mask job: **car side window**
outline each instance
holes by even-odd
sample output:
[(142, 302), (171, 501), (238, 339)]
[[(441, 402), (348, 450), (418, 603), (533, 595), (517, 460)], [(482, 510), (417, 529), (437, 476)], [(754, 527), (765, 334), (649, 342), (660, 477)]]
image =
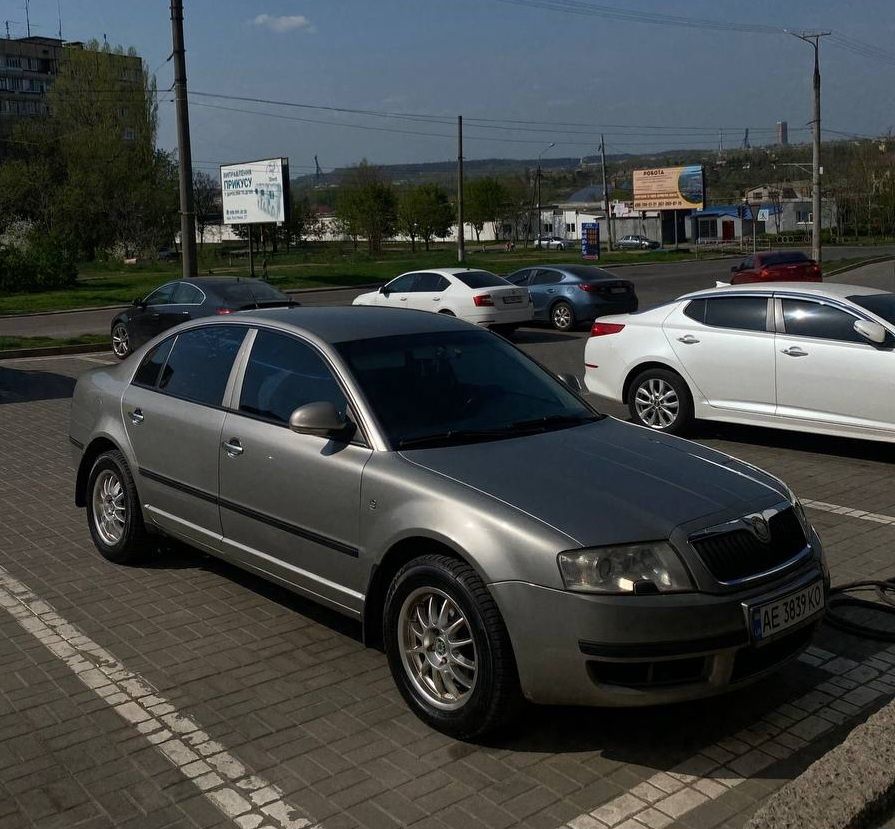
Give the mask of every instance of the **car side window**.
[(706, 299), (697, 299), (689, 302), (685, 307), (683, 311), (684, 315), (700, 323), (704, 323), (705, 319)]
[(749, 270), (753, 269), (755, 263), (753, 257), (748, 257), (741, 262), (740, 267), (741, 270)]
[(532, 273), (532, 270), (523, 270), (510, 275), (506, 277), (508, 281), (517, 286), (524, 286), (528, 284)]
[(716, 297), (707, 299), (704, 320), (705, 324), (713, 327), (754, 331), (767, 331), (767, 305), (768, 301), (766, 297)]
[(221, 406), (234, 361), (247, 331), (246, 326), (216, 325), (185, 331), (177, 336), (158, 383), (159, 389), (169, 395), (205, 405)]
[(416, 278), (416, 274), (406, 274), (395, 279), (386, 285), (389, 292), (402, 293), (411, 292)]
[(195, 286), (184, 282), (176, 283), (176, 285), (171, 302), (178, 305), (193, 304), (202, 304), (204, 297), (202, 291)]
[(785, 333), (791, 335), (849, 342), (867, 343), (865, 339), (854, 330), (855, 316), (833, 306), (805, 300), (782, 299)]
[(531, 285), (552, 285), (557, 284), (562, 281), (563, 276), (560, 272), (551, 270), (540, 269), (535, 272)]
[(435, 293), (443, 291), (449, 283), (443, 276), (435, 273), (421, 273), (417, 275), (417, 279), (414, 285), (414, 292), (422, 292)]
[(245, 372), (240, 396), (239, 409), (241, 413), (286, 425), (295, 409), (312, 402), (331, 402), (343, 416), (347, 412), (348, 402), (341, 388), (321, 355), (310, 345), (291, 336), (263, 330), (257, 334)]
[(173, 298), (177, 283), (170, 283), (159, 288), (147, 297), (144, 304), (148, 306), (154, 306), (172, 304)]
[(155, 387), (158, 381), (161, 369), (165, 364), (173, 346), (175, 337), (171, 337), (153, 348), (144, 358), (133, 379), (133, 384), (151, 388)]

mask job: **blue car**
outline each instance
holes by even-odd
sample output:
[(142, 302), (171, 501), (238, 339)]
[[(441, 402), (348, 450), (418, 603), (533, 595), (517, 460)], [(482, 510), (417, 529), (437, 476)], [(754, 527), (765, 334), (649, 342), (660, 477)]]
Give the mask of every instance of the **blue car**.
[(633, 283), (598, 267), (574, 265), (546, 265), (521, 269), (505, 277), (512, 284), (528, 288), (534, 307), (534, 320), (548, 322), (557, 330), (568, 331), (584, 324), (590, 325), (596, 317), (619, 313), (630, 313), (638, 310), (638, 300)]

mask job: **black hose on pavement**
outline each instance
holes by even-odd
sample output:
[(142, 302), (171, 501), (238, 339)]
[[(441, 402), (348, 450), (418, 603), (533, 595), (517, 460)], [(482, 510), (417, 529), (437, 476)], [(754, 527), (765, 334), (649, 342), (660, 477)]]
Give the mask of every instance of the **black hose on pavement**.
[[(836, 612), (838, 608), (855, 607), (880, 613), (885, 613), (895, 617), (895, 577), (883, 580), (863, 580), (846, 583), (832, 587), (829, 595), (825, 622), (838, 630), (865, 638), (891, 643), (895, 643), (895, 618), (892, 629), (886, 630), (855, 622)], [(847, 594), (870, 590), (876, 591), (878, 601), (870, 601), (852, 596)]]

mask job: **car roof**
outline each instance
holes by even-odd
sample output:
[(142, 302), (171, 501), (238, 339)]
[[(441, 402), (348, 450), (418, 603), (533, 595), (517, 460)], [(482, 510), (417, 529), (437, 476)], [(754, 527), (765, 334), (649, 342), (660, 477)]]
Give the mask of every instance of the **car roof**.
[(222, 287), (240, 283), (256, 284), (264, 282), (264, 280), (252, 277), (193, 277), (170, 280), (170, 282), (183, 282), (196, 285), (199, 287)]
[(483, 268), (473, 268), (467, 267), (463, 268), (457, 267), (446, 267), (444, 268), (436, 268), (420, 269), (408, 271), (399, 275), (402, 276), (410, 274), (425, 273), (431, 273), (448, 276), (457, 276), (469, 272), (481, 272), (490, 273), (496, 276), (496, 274)]
[(567, 274), (582, 278), (588, 277), (617, 278), (615, 274), (599, 266), (572, 263), (544, 264), (539, 264), (520, 269), (521, 270), (546, 269), (557, 270)]
[(307, 332), (326, 342), (333, 343), (389, 336), (463, 330), (480, 330), (470, 324), (448, 315), (415, 310), (366, 306), (327, 306), (315, 307), (302, 307), (282, 308), (244, 311), (232, 315), (227, 319), (244, 323), (273, 324), (277, 327), (294, 329), (298, 332)]
[(722, 295), (728, 293), (771, 293), (775, 292), (798, 293), (819, 298), (828, 297), (841, 299), (857, 295), (863, 295), (886, 294), (891, 292), (880, 289), (849, 284), (831, 283), (785, 282), (763, 282), (738, 285), (724, 285), (689, 293), (680, 297), (680, 299), (691, 299), (711, 295)]

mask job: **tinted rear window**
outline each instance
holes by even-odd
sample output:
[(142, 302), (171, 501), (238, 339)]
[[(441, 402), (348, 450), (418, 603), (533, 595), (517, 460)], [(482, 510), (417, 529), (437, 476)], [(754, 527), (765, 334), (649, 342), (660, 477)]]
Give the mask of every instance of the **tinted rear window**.
[(223, 402), (223, 397), (235, 357), (246, 334), (246, 327), (227, 325), (188, 330), (177, 336), (174, 347), (161, 374), (159, 388), (170, 395), (206, 405), (220, 406)]
[(278, 290), (265, 282), (257, 281), (250, 282), (244, 281), (218, 287), (216, 291), (227, 303), (235, 305), (254, 304), (255, 302), (288, 301), (288, 297)]
[(762, 265), (767, 266), (790, 264), (803, 264), (811, 261), (807, 255), (798, 251), (781, 251), (763, 255), (760, 260)]
[(716, 327), (755, 331), (767, 331), (767, 299), (763, 297), (721, 297), (707, 299), (704, 321), (706, 325)]
[(144, 359), (133, 379), (134, 384), (151, 387), (155, 386), (158, 380), (160, 370), (167, 359), (174, 341), (172, 337), (152, 349)]
[(569, 273), (585, 281), (594, 281), (606, 279), (617, 279), (615, 275), (601, 268), (582, 266), (568, 266), (563, 269)]
[(466, 271), (455, 274), (455, 277), (465, 284), (468, 288), (475, 289), (494, 287), (504, 287), (508, 285), (507, 281), (497, 275), (484, 271)]
[(849, 296), (848, 300), (859, 306), (864, 308), (874, 314), (890, 323), (895, 324), (895, 294), (889, 293), (884, 294), (862, 295)]

